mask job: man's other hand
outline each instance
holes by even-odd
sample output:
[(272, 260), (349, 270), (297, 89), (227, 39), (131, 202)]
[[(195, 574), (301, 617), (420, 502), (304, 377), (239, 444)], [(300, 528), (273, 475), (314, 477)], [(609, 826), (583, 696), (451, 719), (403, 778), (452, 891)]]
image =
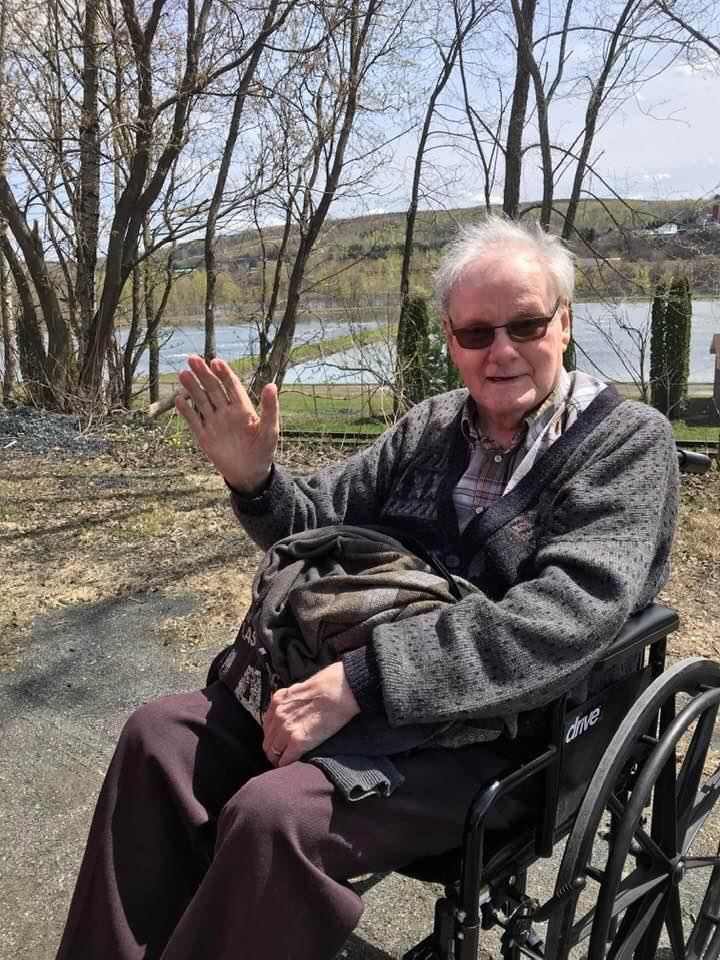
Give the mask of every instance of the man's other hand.
[(361, 711), (346, 678), (342, 663), (337, 662), (326, 667), (307, 680), (276, 691), (272, 698), (263, 722), (264, 735), (263, 748), (268, 760), (275, 766), (285, 766), (297, 760), (335, 734), (354, 716)]

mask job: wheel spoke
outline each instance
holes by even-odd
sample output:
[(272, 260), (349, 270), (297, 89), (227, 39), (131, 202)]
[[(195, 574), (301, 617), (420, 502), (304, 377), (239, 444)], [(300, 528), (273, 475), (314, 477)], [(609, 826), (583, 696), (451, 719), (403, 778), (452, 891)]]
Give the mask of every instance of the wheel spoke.
[(686, 832), (699, 787), (707, 754), (713, 734), (718, 710), (718, 705), (702, 714), (695, 728), (692, 739), (678, 776), (677, 785), (677, 804), (679, 820), (679, 833), (682, 837)]
[(667, 911), (665, 919), (665, 923), (673, 953), (674, 960), (686, 960), (685, 939), (683, 930), (681, 904), (680, 901), (679, 889), (676, 885), (669, 892)]
[(715, 867), (720, 866), (720, 856), (713, 857), (689, 857), (684, 859), (685, 870), (696, 869), (706, 867)]
[[(671, 868), (671, 860), (650, 835), (638, 824), (635, 829), (634, 836), (637, 841), (645, 850), (655, 863), (664, 865), (669, 872)], [(625, 808), (613, 793), (608, 803), (608, 807), (615, 816), (620, 820), (624, 814)]]
[(650, 927), (658, 908), (664, 899), (666, 890), (659, 890), (652, 894), (648, 894), (642, 901), (635, 904), (633, 908), (623, 920), (607, 954), (607, 960), (632, 960), (635, 950)]
[(720, 794), (720, 766), (696, 794), (694, 803), (689, 813), (682, 842), (682, 853), (689, 849)]
[(676, 769), (676, 754), (673, 748), (656, 781), (654, 786), (651, 836), (659, 845), (668, 857), (672, 859), (679, 851), (678, 821), (677, 816)]
[[(616, 917), (624, 911), (628, 910), (658, 887), (665, 884), (668, 876), (663, 872), (649, 872), (647, 868), (638, 867), (629, 874), (621, 883), (618, 888), (612, 911), (612, 916)], [(587, 938), (590, 934), (595, 916), (595, 911), (593, 907), (579, 920), (573, 926), (569, 942), (574, 945)]]

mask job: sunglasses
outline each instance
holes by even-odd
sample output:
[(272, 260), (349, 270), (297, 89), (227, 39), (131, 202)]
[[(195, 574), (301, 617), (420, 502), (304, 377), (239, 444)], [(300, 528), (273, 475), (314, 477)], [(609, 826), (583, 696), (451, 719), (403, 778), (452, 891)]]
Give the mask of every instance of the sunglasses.
[(554, 306), (552, 313), (548, 316), (513, 320), (506, 324), (494, 326), (486, 325), (457, 329), (450, 320), (450, 330), (460, 346), (465, 349), (484, 349), (489, 347), (493, 342), (497, 330), (505, 329), (510, 339), (514, 342), (528, 342), (541, 339), (545, 336), (548, 327), (554, 318), (563, 298), (559, 297)]

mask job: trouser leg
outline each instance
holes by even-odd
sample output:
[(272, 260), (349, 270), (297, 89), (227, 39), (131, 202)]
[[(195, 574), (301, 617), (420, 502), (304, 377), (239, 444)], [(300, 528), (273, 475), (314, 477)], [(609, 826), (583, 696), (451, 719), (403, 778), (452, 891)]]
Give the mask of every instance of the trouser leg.
[(223, 686), (217, 683), (205, 691), (162, 699), (141, 707), (126, 723), (98, 801), (57, 960), (151, 960), (158, 957), (198, 887), (212, 859), (217, 819), (225, 802), (249, 777), (270, 768), (261, 750), (261, 731)]
[[(339, 799), (324, 775), (310, 764), (298, 763), (254, 777), (227, 802), (219, 820), (214, 861), (172, 936), (161, 960), (190, 960), (201, 957), (232, 960), (330, 960), (352, 932), (362, 913), (362, 899), (345, 884), (348, 877), (396, 868), (420, 856), (438, 853), (460, 844), (467, 806), (480, 784), (507, 764), (486, 747), (472, 747), (457, 751), (427, 751), (395, 760), (406, 781), (390, 798), (369, 798), (353, 804)], [(496, 817), (490, 828), (503, 825)]]

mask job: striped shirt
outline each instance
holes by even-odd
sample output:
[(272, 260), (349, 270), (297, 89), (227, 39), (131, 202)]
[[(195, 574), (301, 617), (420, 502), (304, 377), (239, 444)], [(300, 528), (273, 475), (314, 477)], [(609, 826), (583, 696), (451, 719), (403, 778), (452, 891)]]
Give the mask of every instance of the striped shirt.
[(572, 424), (578, 416), (607, 385), (603, 382), (578, 370), (570, 373), (562, 369), (556, 389), (524, 419), (522, 426), (513, 438), (511, 447), (506, 450), (482, 433), (474, 401), (469, 396), (462, 416), (462, 429), (470, 449), (468, 466), (453, 492), (453, 500), (460, 529), (464, 529), (473, 517), (515, 487), (538, 459)]

